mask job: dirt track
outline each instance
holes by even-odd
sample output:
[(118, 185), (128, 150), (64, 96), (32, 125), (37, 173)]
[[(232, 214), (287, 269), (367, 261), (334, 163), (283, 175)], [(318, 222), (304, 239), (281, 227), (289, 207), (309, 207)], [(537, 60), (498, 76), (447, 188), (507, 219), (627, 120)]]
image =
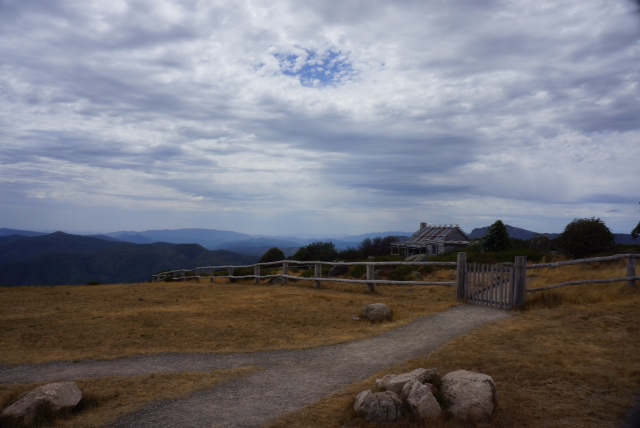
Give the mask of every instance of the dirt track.
[(34, 366), (0, 367), (0, 383), (23, 383), (56, 381), (113, 376), (121, 376), (168, 372), (207, 371), (248, 366), (261, 366), (264, 370), (179, 400), (155, 402), (138, 412), (122, 418), (110, 426), (119, 427), (259, 427), (278, 417), (301, 408), (389, 367), (429, 353), (443, 344), (480, 326), (509, 316), (507, 312), (471, 306), (460, 306), (371, 339), (353, 343), (316, 348), (310, 350), (228, 355), (186, 355), (174, 354), (140, 357), (108, 361), (88, 361), (77, 363), (56, 363)]

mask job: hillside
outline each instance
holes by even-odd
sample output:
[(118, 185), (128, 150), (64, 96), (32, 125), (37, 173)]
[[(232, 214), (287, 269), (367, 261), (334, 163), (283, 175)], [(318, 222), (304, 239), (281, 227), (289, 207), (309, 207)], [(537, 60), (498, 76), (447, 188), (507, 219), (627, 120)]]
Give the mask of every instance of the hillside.
[(80, 285), (95, 281), (103, 284), (143, 282), (149, 280), (153, 274), (165, 270), (229, 264), (250, 264), (256, 261), (256, 257), (242, 255), (222, 250), (210, 251), (197, 244), (169, 244), (165, 243), (145, 244), (134, 244), (66, 234), (60, 231), (53, 234), (37, 237), (24, 237), (20, 239), (0, 242), (0, 286), (39, 285)]

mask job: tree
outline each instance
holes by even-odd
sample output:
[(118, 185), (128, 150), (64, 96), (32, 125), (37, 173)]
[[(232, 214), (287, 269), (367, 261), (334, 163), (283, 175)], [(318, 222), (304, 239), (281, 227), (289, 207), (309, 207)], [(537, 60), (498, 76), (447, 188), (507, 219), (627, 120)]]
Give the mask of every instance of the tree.
[(490, 226), (481, 244), (483, 250), (487, 252), (498, 252), (511, 250), (512, 246), (506, 227), (501, 220), (498, 220)]
[(304, 261), (335, 261), (338, 257), (338, 253), (333, 242), (319, 242), (319, 241), (300, 248), (292, 257), (293, 260)]
[(582, 219), (575, 219), (565, 227), (563, 232), (558, 239), (558, 244), (560, 248), (575, 257), (580, 257), (608, 250), (614, 247), (615, 239), (614, 235), (601, 219), (597, 218), (584, 218)]
[(391, 252), (391, 243), (398, 241), (398, 238), (392, 236), (388, 236), (383, 238), (384, 237), (367, 238), (362, 241), (359, 246), (358, 249), (362, 254), (364, 258), (370, 257), (381, 256), (388, 256)]
[(259, 261), (259, 263), (266, 263), (280, 261), (285, 260), (285, 256), (283, 252), (283, 251), (276, 247), (273, 247), (266, 251), (262, 256)]
[(529, 246), (529, 250), (537, 252), (543, 252), (547, 253), (551, 251), (551, 241), (549, 237), (538, 233), (535, 237), (530, 240)]
[(638, 222), (638, 223), (634, 229), (631, 232), (632, 239), (636, 240), (635, 239), (639, 236), (640, 236), (640, 222)]

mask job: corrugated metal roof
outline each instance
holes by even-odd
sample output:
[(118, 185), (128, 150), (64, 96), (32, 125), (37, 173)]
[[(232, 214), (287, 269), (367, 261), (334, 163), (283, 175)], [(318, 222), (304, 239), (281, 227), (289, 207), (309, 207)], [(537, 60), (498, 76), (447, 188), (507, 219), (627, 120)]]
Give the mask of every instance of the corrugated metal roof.
[[(426, 244), (424, 243), (443, 242), (453, 241), (460, 242), (468, 242), (470, 239), (458, 225), (426, 225), (413, 234), (409, 240), (403, 244), (408, 246)], [(457, 235), (461, 234), (465, 241), (461, 241), (458, 239), (451, 239), (453, 234)]]

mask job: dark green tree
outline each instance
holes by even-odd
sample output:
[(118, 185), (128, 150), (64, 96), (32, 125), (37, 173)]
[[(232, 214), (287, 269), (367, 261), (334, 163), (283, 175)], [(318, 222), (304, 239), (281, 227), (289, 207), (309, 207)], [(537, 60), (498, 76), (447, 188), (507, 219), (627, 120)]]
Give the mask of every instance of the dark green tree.
[(391, 236), (385, 237), (366, 238), (359, 245), (358, 249), (362, 254), (364, 258), (371, 257), (382, 256), (386, 256), (391, 254), (391, 243), (398, 241), (398, 238)]
[(551, 241), (549, 237), (544, 235), (539, 234), (530, 240), (529, 245), (529, 250), (537, 252), (543, 252), (547, 253), (551, 251)]
[(364, 258), (363, 255), (357, 248), (350, 247), (345, 250), (340, 251), (339, 254), (338, 258), (341, 260), (346, 261), (351, 261), (360, 260)]
[(304, 261), (333, 261), (337, 259), (339, 254), (334, 245), (333, 242), (319, 242), (319, 241), (300, 248), (292, 257), (293, 260)]
[(640, 222), (638, 222), (638, 223), (634, 229), (631, 232), (632, 239), (636, 240), (635, 239), (639, 236), (640, 236)]
[(511, 250), (512, 246), (506, 227), (501, 220), (498, 220), (490, 226), (481, 244), (483, 251), (490, 252), (498, 252)]
[(608, 250), (614, 247), (615, 239), (614, 235), (601, 219), (597, 218), (585, 218), (583, 219), (575, 219), (565, 227), (564, 231), (558, 238), (558, 247), (576, 258)]
[(274, 262), (278, 261), (285, 260), (285, 256), (283, 252), (283, 251), (276, 247), (272, 247), (263, 254), (259, 261), (259, 263), (265, 263)]

